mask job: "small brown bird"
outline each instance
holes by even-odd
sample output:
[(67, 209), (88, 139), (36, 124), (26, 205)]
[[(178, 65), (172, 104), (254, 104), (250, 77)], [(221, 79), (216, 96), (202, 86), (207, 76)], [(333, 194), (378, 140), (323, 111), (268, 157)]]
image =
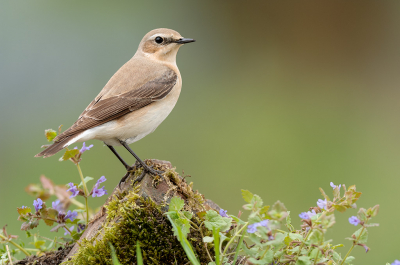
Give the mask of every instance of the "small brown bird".
[(95, 139), (103, 141), (123, 164), (128, 171), (132, 169), (115, 150), (113, 146), (124, 146), (144, 168), (146, 172), (150, 172), (157, 175), (161, 173), (147, 166), (132, 150), (128, 145), (141, 139), (155, 130), (174, 108), (180, 94), (182, 82), (181, 76), (176, 64), (176, 55), (180, 47), (186, 43), (194, 42), (195, 40), (182, 37), (177, 31), (163, 28), (153, 30), (146, 34), (140, 43), (137, 51), (134, 56), (115, 73), (98, 95), (87, 107), (72, 126), (54, 139), (54, 143), (34, 157), (50, 157), (64, 148), (74, 143)]

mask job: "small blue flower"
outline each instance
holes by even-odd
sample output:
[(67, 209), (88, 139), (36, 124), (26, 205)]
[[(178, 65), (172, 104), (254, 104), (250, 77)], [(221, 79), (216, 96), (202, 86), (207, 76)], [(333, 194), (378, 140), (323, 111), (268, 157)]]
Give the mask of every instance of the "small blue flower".
[[(335, 186), (333, 182), (330, 182), (330, 186), (334, 189), (337, 187), (336, 184)], [(339, 184), (339, 191), (341, 187), (341, 184)]]
[(303, 212), (299, 214), (299, 217), (302, 219), (309, 219), (309, 217), (307, 213), (308, 212)]
[(227, 210), (223, 210), (222, 207), (219, 211), (220, 216), (225, 217), (229, 217), (227, 214)]
[(97, 179), (97, 184), (99, 184), (105, 182), (107, 179), (103, 176), (102, 175), (99, 179), (98, 181)]
[(92, 198), (93, 197), (100, 197), (106, 194), (108, 194), (106, 190), (104, 189), (104, 185), (102, 188), (98, 189), (97, 183), (93, 188)]
[(247, 229), (247, 233), (255, 233), (257, 231), (258, 223), (254, 223), (256, 224), (248, 225)]
[(323, 200), (322, 199), (318, 199), (317, 204), (319, 208), (327, 210), (327, 199)]
[(100, 182), (101, 183), (102, 183), (106, 181), (106, 179), (103, 175), (96, 183), (93, 188), (92, 193), (92, 197), (100, 197), (106, 194), (108, 194), (106, 190), (104, 189), (104, 185), (103, 187), (99, 189)]
[(23, 209), (28, 208), (25, 206), (20, 207)]
[[(82, 154), (86, 151), (93, 147), (93, 144), (87, 147), (86, 146), (85, 142), (83, 142), (82, 148), (78, 151)], [(73, 148), (76, 149), (78, 149), (78, 147)]]
[(33, 204), (35, 208), (36, 211), (39, 211), (37, 210), (42, 209), (43, 201), (39, 198), (36, 200), (34, 200)]
[(71, 182), (68, 184), (70, 187), (67, 191), (73, 192), (72, 193), (70, 197), (71, 198), (76, 197), (79, 193), (79, 191), (77, 187)]
[(299, 217), (302, 219), (306, 219), (307, 220), (312, 218), (310, 217), (314, 217), (312, 216), (316, 215), (316, 213), (314, 209), (312, 211), (304, 212), (303, 211), (300, 215), (299, 213)]
[[(68, 230), (64, 227), (65, 232), (64, 235), (66, 235), (70, 234)], [(74, 226), (72, 226), (68, 229), (72, 232), (74, 230)]]
[(360, 225), (360, 221), (356, 216), (352, 216), (348, 219), (350, 224), (357, 226), (359, 223)]
[(77, 217), (78, 213), (74, 211), (70, 212), (72, 211), (69, 210), (66, 215), (65, 218), (65, 220), (70, 219), (72, 221)]
[(55, 200), (57, 201), (52, 202), (52, 208), (60, 212), (61, 211), (63, 210), (62, 204), (60, 204), (60, 200)]
[(396, 259), (393, 263), (390, 264), (392, 265), (400, 265), (400, 261)]
[(267, 219), (265, 220), (263, 220), (257, 223), (256, 223), (249, 225), (248, 224), (247, 232), (250, 233), (255, 233), (257, 231), (257, 227), (262, 226), (267, 227), (268, 225), (269, 220)]

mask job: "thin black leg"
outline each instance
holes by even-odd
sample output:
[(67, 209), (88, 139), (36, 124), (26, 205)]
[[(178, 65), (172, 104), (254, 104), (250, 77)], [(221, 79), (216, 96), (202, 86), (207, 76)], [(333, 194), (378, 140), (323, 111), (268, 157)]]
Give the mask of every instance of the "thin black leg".
[(162, 171), (158, 171), (150, 167), (143, 162), (133, 151), (125, 142), (121, 141), (119, 142), (130, 152), (143, 167), (144, 170), (142, 174), (135, 180), (133, 184), (136, 182), (140, 181), (145, 175), (145, 173), (146, 171), (159, 176), (162, 178), (162, 173), (165, 173)]
[(127, 171), (128, 170), (131, 168), (123, 159), (117, 152), (113, 146), (106, 145), (108, 146), (108, 147), (120, 161), (125, 167)]
[(135, 158), (144, 168), (147, 168), (151, 169), (137, 156), (129, 146), (129, 145), (122, 141), (119, 142), (132, 154)]

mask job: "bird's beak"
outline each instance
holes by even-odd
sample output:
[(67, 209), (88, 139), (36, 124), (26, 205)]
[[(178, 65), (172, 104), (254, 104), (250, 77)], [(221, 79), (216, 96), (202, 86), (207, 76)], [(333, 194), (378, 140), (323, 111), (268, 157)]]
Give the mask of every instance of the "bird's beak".
[(186, 38), (181, 38), (179, 39), (174, 41), (175, 43), (180, 44), (184, 44), (194, 42), (196, 41), (194, 39)]

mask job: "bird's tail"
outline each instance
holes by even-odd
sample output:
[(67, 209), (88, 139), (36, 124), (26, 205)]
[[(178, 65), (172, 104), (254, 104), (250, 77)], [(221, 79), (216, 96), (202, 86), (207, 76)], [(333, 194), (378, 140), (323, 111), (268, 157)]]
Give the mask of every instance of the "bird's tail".
[(54, 155), (68, 145), (72, 144), (75, 141), (71, 141), (75, 138), (80, 134), (76, 135), (75, 135), (67, 137), (59, 141), (55, 142), (44, 150), (35, 156), (35, 157), (39, 157), (43, 156), (44, 158), (49, 157)]

